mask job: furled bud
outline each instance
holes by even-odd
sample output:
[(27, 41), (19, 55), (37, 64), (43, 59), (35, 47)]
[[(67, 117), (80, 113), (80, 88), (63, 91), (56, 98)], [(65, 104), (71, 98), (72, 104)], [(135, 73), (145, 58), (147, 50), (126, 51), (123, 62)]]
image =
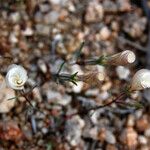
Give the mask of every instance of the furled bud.
[(144, 90), (142, 89), (150, 88), (150, 70), (146, 69), (142, 69), (138, 71), (137, 71), (133, 77), (131, 83), (131, 91)]
[(82, 81), (88, 84), (95, 85), (97, 85), (104, 80), (105, 76), (104, 73), (96, 71), (93, 71), (86, 73), (82, 75), (78, 75), (77, 78), (78, 81)]
[(121, 65), (122, 66), (130, 64), (134, 62), (136, 58), (135, 54), (131, 51), (130, 50), (126, 50), (126, 51), (121, 52), (108, 57), (106, 61), (106, 64), (117, 65)]
[(27, 72), (23, 67), (19, 65), (14, 64), (10, 66), (9, 65), (8, 71), (6, 75), (6, 82), (9, 87), (16, 90), (22, 90), (24, 87), (24, 85), (28, 78), (27, 73)]

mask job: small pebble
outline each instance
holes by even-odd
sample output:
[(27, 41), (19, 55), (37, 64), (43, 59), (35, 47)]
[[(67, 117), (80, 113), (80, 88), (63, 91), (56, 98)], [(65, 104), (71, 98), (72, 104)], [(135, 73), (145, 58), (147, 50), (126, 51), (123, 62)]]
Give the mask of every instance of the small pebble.
[(136, 122), (136, 126), (138, 131), (142, 132), (146, 130), (149, 126), (149, 122), (147, 116), (142, 116), (142, 118), (138, 119)]
[(55, 11), (52, 11), (50, 12), (44, 16), (44, 22), (47, 24), (55, 24), (58, 20), (59, 16), (59, 12)]
[(149, 138), (150, 138), (150, 127), (148, 128), (144, 131), (144, 135)]
[(88, 23), (90, 23), (100, 21), (102, 20), (104, 13), (102, 5), (97, 1), (91, 1), (91, 3), (90, 1), (86, 11), (85, 17), (85, 21)]
[(105, 100), (109, 98), (110, 96), (110, 95), (107, 91), (103, 91), (101, 92), (100, 92), (98, 96), (101, 100)]
[(139, 137), (138, 135), (138, 140), (140, 144), (142, 144), (146, 145), (148, 141), (147, 140), (145, 136), (140, 135)]
[(42, 132), (43, 134), (47, 134), (48, 133), (48, 129), (44, 127), (43, 129), (42, 127)]
[(111, 33), (109, 29), (107, 28), (109, 27), (102, 27), (102, 28), (99, 33), (100, 39), (101, 40), (106, 40), (110, 37)]
[(123, 66), (117, 66), (116, 69), (117, 74), (119, 78), (120, 79), (124, 79), (124, 80), (128, 79), (130, 72), (131, 71), (127, 68)]
[(47, 68), (45, 62), (41, 59), (39, 59), (37, 63), (38, 63), (38, 66), (40, 70), (44, 73), (48, 72), (47, 71)]
[(97, 89), (90, 89), (86, 91), (85, 94), (85, 95), (90, 96), (97, 96), (99, 92), (99, 90)]
[(33, 30), (31, 28), (27, 28), (22, 32), (24, 36), (32, 36), (33, 34)]
[(111, 131), (107, 130), (106, 131), (106, 139), (105, 139), (107, 143), (114, 144), (116, 143), (116, 139), (115, 136)]
[(129, 115), (128, 119), (127, 120), (127, 126), (133, 127), (135, 124), (135, 119), (133, 115)]

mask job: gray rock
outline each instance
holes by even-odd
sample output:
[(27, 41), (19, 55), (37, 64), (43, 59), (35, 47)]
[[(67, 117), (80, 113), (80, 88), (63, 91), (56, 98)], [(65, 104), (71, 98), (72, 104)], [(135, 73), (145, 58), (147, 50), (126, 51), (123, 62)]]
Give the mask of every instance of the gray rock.
[(98, 138), (98, 127), (94, 127), (92, 128), (85, 128), (83, 131), (82, 135), (87, 138), (91, 138), (97, 140)]
[(70, 98), (72, 97), (66, 94), (61, 95), (60, 93), (56, 91), (48, 90), (46, 93), (48, 101), (51, 102), (53, 102), (64, 106), (70, 103), (72, 98)]
[(50, 33), (50, 26), (42, 24), (36, 24), (36, 29), (37, 33), (43, 35), (47, 35), (47, 37)]
[(59, 12), (55, 11), (52, 11), (50, 12), (44, 16), (44, 22), (48, 24), (55, 24), (58, 20), (59, 16)]
[(41, 12), (44, 13), (48, 12), (50, 9), (50, 5), (45, 3), (43, 3), (39, 5), (40, 9)]
[(65, 129), (66, 138), (71, 145), (73, 146), (77, 146), (81, 141), (82, 129), (85, 125), (84, 119), (83, 121), (79, 116), (75, 116), (69, 120), (68, 121), (66, 124)]
[(144, 95), (144, 97), (148, 103), (149, 105), (150, 103), (150, 89), (145, 89), (144, 92), (143, 97)]
[(35, 13), (34, 18), (36, 22), (42, 22), (43, 20), (43, 14), (39, 11)]
[(110, 94), (106, 91), (104, 91), (102, 92), (97, 96), (102, 100), (105, 100), (109, 98)]

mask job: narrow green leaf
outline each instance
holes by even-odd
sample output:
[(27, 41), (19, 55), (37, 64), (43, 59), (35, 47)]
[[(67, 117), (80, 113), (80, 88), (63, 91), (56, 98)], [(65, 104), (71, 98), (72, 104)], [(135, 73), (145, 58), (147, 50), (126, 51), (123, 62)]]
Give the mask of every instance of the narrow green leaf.
[(82, 49), (83, 49), (85, 42), (82, 42), (80, 46), (78, 51), (76, 53), (76, 60), (80, 57)]
[(60, 67), (57, 73), (58, 75), (60, 73), (65, 63), (65, 60), (60, 66)]
[(77, 76), (78, 72), (75, 72), (75, 73), (71, 75), (71, 79), (76, 80), (75, 77)]
[(128, 103), (127, 106), (131, 107), (135, 107), (137, 109), (142, 109), (144, 106), (139, 102), (133, 102), (135, 103), (130, 104), (132, 103)]
[(74, 80), (70, 81), (77, 86), (77, 84)]
[(17, 97), (13, 97), (8, 99), (6, 100), (11, 100), (19, 98)]

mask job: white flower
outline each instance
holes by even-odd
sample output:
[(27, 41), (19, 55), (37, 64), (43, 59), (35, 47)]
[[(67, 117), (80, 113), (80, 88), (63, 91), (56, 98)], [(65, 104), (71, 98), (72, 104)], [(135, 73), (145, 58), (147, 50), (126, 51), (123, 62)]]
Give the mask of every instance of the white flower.
[(106, 61), (107, 64), (116, 65), (121, 65), (122, 66), (133, 63), (134, 62), (136, 58), (135, 54), (131, 51), (129, 50), (127, 50), (116, 54), (109, 57), (108, 58), (107, 63)]
[(19, 65), (13, 64), (14, 65), (10, 65), (8, 69), (8, 71), (6, 75), (6, 81), (7, 85), (13, 89), (18, 90), (22, 90), (24, 87), (24, 85), (28, 78), (27, 73), (27, 72), (23, 67)]
[(138, 71), (137, 71), (133, 77), (131, 83), (131, 91), (142, 90), (143, 89), (150, 88), (150, 70), (146, 69), (142, 69)]

